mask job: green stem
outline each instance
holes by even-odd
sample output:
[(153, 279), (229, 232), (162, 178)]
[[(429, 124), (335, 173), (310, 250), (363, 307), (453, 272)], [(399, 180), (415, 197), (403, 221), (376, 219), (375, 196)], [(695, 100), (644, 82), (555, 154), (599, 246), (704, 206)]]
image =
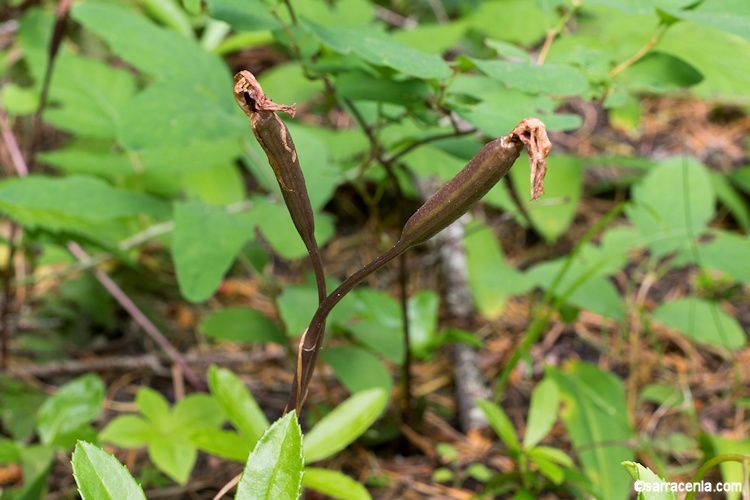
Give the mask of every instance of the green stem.
[[(696, 472), (692, 479), (692, 483), (700, 482), (711, 469), (720, 463), (733, 461), (742, 464), (744, 470), (747, 468), (748, 462), (750, 462), (750, 455), (738, 454), (724, 454), (715, 457), (703, 464)], [(690, 491), (686, 496), (685, 500), (693, 500), (695, 497), (696, 491)]]

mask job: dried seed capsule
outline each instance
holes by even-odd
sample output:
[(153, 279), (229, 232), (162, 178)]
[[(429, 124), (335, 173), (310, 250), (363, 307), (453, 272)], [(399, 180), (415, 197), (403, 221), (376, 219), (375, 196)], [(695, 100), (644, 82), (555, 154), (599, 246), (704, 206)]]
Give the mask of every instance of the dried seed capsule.
[(275, 112), (282, 111), (294, 116), (295, 110), (294, 106), (276, 104), (266, 96), (256, 79), (249, 71), (241, 71), (235, 75), (234, 97), (241, 109), (249, 116), (254, 134), (264, 151), (273, 170), (293, 222), (305, 245), (311, 258), (316, 275), (320, 302), (325, 296), (325, 286), (322, 264), (314, 232), (314, 217), (304, 177), (300, 165), (296, 149), (287, 127)]

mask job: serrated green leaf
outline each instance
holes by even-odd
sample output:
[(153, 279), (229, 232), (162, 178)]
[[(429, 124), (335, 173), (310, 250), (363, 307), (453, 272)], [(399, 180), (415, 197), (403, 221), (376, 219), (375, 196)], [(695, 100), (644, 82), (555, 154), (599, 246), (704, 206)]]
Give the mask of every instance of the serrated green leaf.
[(630, 461), (624, 461), (621, 464), (631, 476), (633, 480), (638, 481), (642, 484), (644, 489), (638, 489), (638, 500), (676, 500), (674, 492), (669, 487), (670, 485), (648, 468), (638, 463)]
[(516, 435), (516, 432), (510, 420), (503, 410), (497, 405), (489, 401), (479, 400), (475, 402), (485, 415), (490, 425), (495, 432), (512, 452), (516, 453), (520, 452), (520, 444)]
[(353, 395), (320, 420), (306, 435), (304, 441), (304, 453), (306, 461), (312, 463), (332, 456), (343, 449), (365, 432), (375, 421), (386, 407), (388, 402), (388, 395), (383, 389), (373, 388)]
[(722, 310), (718, 304), (694, 297), (689, 297), (670, 301), (662, 304), (652, 315), (652, 319), (664, 325), (678, 330), (694, 340), (719, 347), (730, 349), (741, 348), (747, 344), (747, 336), (737, 320)]
[(143, 446), (149, 443), (153, 432), (152, 426), (140, 416), (132, 415), (124, 415), (113, 418), (99, 434), (98, 439), (103, 442), (110, 442), (118, 446), (125, 448), (135, 448)]
[(172, 241), (172, 248), (180, 290), (184, 297), (193, 302), (200, 302), (210, 297), (214, 292), (245, 242), (253, 236), (253, 223), (250, 214), (246, 213), (231, 214), (218, 207), (199, 202), (177, 202), (175, 206), (175, 228)]
[(446, 78), (452, 74), (451, 69), (441, 57), (420, 52), (398, 41), (384, 32), (365, 26), (352, 27), (340, 26), (323, 26), (312, 21), (306, 20), (303, 25), (308, 31), (333, 50), (342, 54), (354, 53), (369, 63), (379, 66), (386, 66), (405, 74), (425, 79)]
[(297, 499), (300, 495), (304, 464), (302, 445), (302, 434), (296, 416), (296, 412), (292, 411), (274, 423), (261, 438), (248, 459), (237, 489), (235, 500), (278, 499)]
[(181, 434), (160, 434), (156, 433), (150, 438), (148, 449), (148, 453), (149, 457), (156, 467), (157, 467), (173, 480), (182, 485), (186, 484), (197, 457), (197, 451), (193, 444)]
[(588, 82), (582, 73), (574, 67), (561, 64), (547, 64), (539, 66), (524, 62), (515, 62), (491, 60), (485, 60), (470, 58), (477, 68), (488, 76), (510, 88), (515, 88), (528, 93), (542, 93), (556, 95), (582, 95), (588, 91)]
[(198, 326), (198, 331), (207, 336), (219, 340), (226, 340), (238, 342), (271, 342), (285, 345), (286, 338), (275, 324), (267, 317), (258, 311), (250, 308), (242, 307), (229, 307), (212, 314), (203, 320)]
[(76, 429), (94, 420), (101, 413), (106, 387), (98, 375), (88, 374), (79, 377), (65, 384), (52, 396), (43, 403), (37, 414), (37, 428), (42, 444), (55, 444), (56, 440)]
[(87, 442), (79, 441), (72, 456), (72, 466), (79, 493), (83, 500), (99, 500), (128, 498), (133, 500), (146, 499), (144, 492), (126, 468), (114, 457), (103, 450)]
[(356, 346), (342, 346), (324, 349), (321, 353), (322, 358), (330, 365), (337, 377), (351, 394), (378, 387), (390, 393), (392, 386), (391, 376), (383, 362), (370, 352)]
[(311, 467), (306, 467), (302, 481), (302, 485), (334, 499), (347, 500), (368, 500), (372, 498), (365, 487), (350, 477), (338, 471)]
[(243, 382), (233, 372), (212, 365), (209, 370), (208, 378), (209, 386), (213, 395), (222, 411), (233, 425), (247, 440), (252, 447), (268, 428), (270, 424), (262, 411)]
[(633, 431), (628, 421), (624, 389), (621, 381), (614, 375), (589, 364), (580, 362), (571, 362), (561, 370), (549, 366), (545, 372), (558, 384), (563, 404), (560, 414), (576, 449), (584, 470), (594, 486), (594, 494), (598, 497), (616, 500), (629, 498), (630, 480), (625, 472), (611, 466), (626, 460), (632, 460), (634, 456), (633, 448), (626, 443), (633, 437)]
[(532, 391), (526, 429), (523, 441), (523, 447), (528, 450), (534, 447), (549, 433), (557, 418), (559, 403), (559, 389), (553, 380), (544, 378)]
[(464, 244), (466, 252), (469, 286), (474, 303), (478, 310), (485, 318), (492, 319), (498, 318), (504, 309), (507, 298), (511, 295), (523, 293), (528, 290), (532, 285), (530, 281), (523, 278), (523, 274), (519, 272), (507, 263), (497, 240), (488, 227), (476, 221), (471, 221), (465, 228)]
[(696, 161), (686, 158), (675, 158), (663, 162), (651, 171), (633, 190), (634, 205), (627, 206), (626, 212), (631, 221), (635, 224), (641, 235), (651, 239), (649, 247), (656, 257), (661, 257), (673, 251), (690, 247), (704, 231), (707, 223), (714, 215), (715, 196), (712, 187), (711, 179), (705, 167)]

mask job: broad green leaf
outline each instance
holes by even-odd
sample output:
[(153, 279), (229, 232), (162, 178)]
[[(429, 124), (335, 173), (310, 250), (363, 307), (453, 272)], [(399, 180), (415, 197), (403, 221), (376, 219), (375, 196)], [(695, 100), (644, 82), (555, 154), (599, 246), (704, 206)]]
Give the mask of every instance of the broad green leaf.
[(477, 400), (476, 403), (485, 415), (490, 425), (495, 432), (505, 444), (511, 452), (516, 453), (520, 452), (520, 444), (517, 437), (516, 432), (511, 421), (502, 409), (491, 401)]
[(212, 365), (209, 370), (208, 381), (211, 392), (223, 412), (232, 424), (247, 440), (252, 447), (268, 428), (270, 424), (262, 411), (243, 382), (233, 372)]
[(306, 461), (310, 463), (330, 457), (345, 448), (362, 434), (371, 426), (386, 407), (388, 402), (388, 395), (382, 388), (373, 388), (353, 395), (320, 420), (305, 436), (304, 443), (304, 454)]
[(165, 28), (159, 27), (147, 18), (119, 5), (94, 2), (85, 2), (71, 8), (71, 16), (86, 28), (104, 39), (116, 55), (145, 73), (168, 85), (172, 92), (171, 96), (160, 94), (165, 98), (170, 99), (173, 103), (160, 103), (167, 106), (178, 107), (173, 102), (180, 102), (190, 106), (191, 101), (181, 97), (180, 93), (190, 91), (188, 98), (196, 98), (202, 95), (214, 100), (214, 107), (229, 111), (236, 107), (231, 92), (232, 82), (226, 66), (220, 58), (204, 50), (197, 42)]
[(172, 0), (141, 0), (140, 4), (149, 15), (151, 17), (185, 37), (190, 38), (195, 38), (195, 34), (192, 26), (190, 20), (184, 10), (181, 9), (178, 1)]
[[(524, 205), (534, 226), (541, 234), (547, 242), (554, 242), (565, 232), (573, 221), (583, 188), (582, 169), (579, 159), (575, 157), (552, 155), (547, 159), (548, 171), (545, 180), (545, 191), (543, 197), (536, 201), (525, 201)], [(522, 156), (510, 173), (515, 188), (522, 200), (527, 200), (530, 192), (530, 178), (526, 164), (527, 160)], [(549, 204), (539, 203), (546, 200), (550, 200)]]
[(325, 495), (331, 498), (343, 500), (370, 500), (371, 496), (365, 487), (350, 477), (338, 471), (311, 467), (307, 467), (302, 478), (302, 485)]
[(722, 230), (709, 242), (695, 248), (700, 260), (696, 263), (706, 267), (716, 269), (724, 273), (729, 278), (745, 283), (750, 283), (750, 269), (746, 264), (745, 260), (750, 253), (750, 238), (733, 234)]
[(304, 463), (304, 459), (302, 447), (302, 434), (294, 410), (274, 423), (261, 438), (248, 459), (237, 489), (235, 500), (278, 499), (296, 499), (300, 497)]
[(559, 64), (547, 64), (539, 66), (523, 62), (514, 62), (491, 60), (485, 60), (470, 58), (471, 62), (481, 71), (488, 76), (510, 88), (515, 88), (528, 93), (542, 93), (556, 95), (582, 95), (588, 91), (588, 83), (583, 74), (572, 66)]
[(194, 172), (185, 174), (182, 183), (186, 191), (191, 198), (196, 198), (211, 204), (224, 206), (243, 201), (245, 197), (245, 190), (243, 176), (237, 166), (230, 164), (224, 164)]
[(114, 139), (120, 123), (121, 112), (136, 92), (135, 78), (130, 72), (113, 67), (96, 60), (67, 54), (56, 59), (50, 90), (50, 99), (59, 105), (49, 107), (44, 114), (44, 119), (59, 128), (73, 133), (96, 138)]
[(137, 406), (142, 415), (148, 419), (154, 424), (158, 426), (162, 424), (171, 425), (169, 421), (171, 411), (168, 400), (159, 392), (149, 387), (143, 386), (138, 389), (135, 400)]
[(392, 386), (391, 376), (388, 370), (380, 359), (365, 349), (354, 346), (341, 346), (324, 349), (321, 353), (322, 358), (329, 364), (340, 381), (352, 394), (373, 388), (381, 388), (390, 394)]
[(208, 3), (210, 13), (213, 18), (227, 23), (233, 28), (238, 31), (249, 31), (272, 30), (279, 28), (279, 24), (268, 11), (263, 1), (259, 0), (209, 0)]
[(443, 22), (436, 24), (428, 24), (421, 21), (415, 28), (395, 31), (393, 35), (396, 40), (406, 44), (416, 50), (429, 54), (441, 55), (458, 43), (464, 35), (467, 29), (467, 23), (461, 19), (453, 21)]
[(146, 499), (144, 492), (124, 465), (111, 455), (95, 445), (85, 442), (79, 441), (72, 456), (72, 467), (79, 493), (83, 500), (127, 499)]
[(615, 500), (629, 498), (630, 482), (625, 471), (617, 469), (614, 465), (634, 458), (633, 447), (626, 442), (633, 437), (633, 431), (628, 421), (624, 389), (621, 381), (611, 373), (602, 371), (594, 365), (580, 362), (570, 362), (562, 369), (548, 367), (546, 371), (559, 387), (562, 401), (561, 417), (567, 429), (584, 470), (594, 486), (596, 497)]
[(713, 188), (720, 204), (726, 207), (741, 228), (746, 233), (750, 232), (750, 210), (738, 190), (732, 185), (728, 176), (722, 172), (711, 170), (710, 172)]
[(363, 71), (352, 71), (339, 75), (334, 82), (337, 90), (337, 96), (352, 101), (363, 101), (386, 102), (399, 105), (409, 109), (425, 109), (425, 101), (430, 93), (430, 88), (424, 80), (416, 79), (411, 79), (400, 81), (387, 80), (375, 77)]
[(438, 295), (434, 292), (429, 290), (424, 290), (416, 293), (407, 301), (407, 316), (409, 324), (409, 330), (410, 344), (412, 351), (421, 356), (429, 355), (429, 346), (435, 338), (437, 334), (437, 330), (439, 299)]
[[(726, 454), (739, 454), (750, 455), (750, 439), (732, 439), (712, 434), (706, 434), (705, 437), (713, 449), (715, 456)], [(747, 477), (746, 468), (740, 463), (733, 461), (724, 461), (719, 466), (723, 481), (727, 482), (744, 483)], [(740, 492), (728, 492), (726, 497), (730, 500), (737, 500), (741, 498)]]
[(374, 5), (367, 0), (340, 0), (336, 2), (319, 2), (313, 1), (299, 2), (294, 6), (298, 16), (304, 17), (320, 24), (331, 26), (354, 26), (366, 24), (372, 20), (374, 16)]
[(212, 396), (202, 393), (196, 393), (188, 395), (176, 402), (172, 410), (171, 421), (171, 427), (173, 432), (178, 433), (191, 433), (198, 429), (211, 428), (218, 428), (225, 421), (225, 417), (216, 401)]
[(703, 76), (693, 66), (681, 59), (672, 55), (656, 51), (652, 51), (617, 77), (617, 83), (623, 83), (633, 90), (660, 93), (674, 92), (678, 90), (696, 85), (703, 80)]
[(633, 190), (634, 204), (626, 207), (626, 213), (642, 235), (650, 239), (649, 247), (656, 257), (662, 257), (671, 252), (690, 247), (703, 232), (707, 223), (714, 215), (715, 198), (710, 177), (704, 166), (694, 160), (686, 158), (674, 158), (663, 162), (650, 172)]
[(102, 181), (91, 177), (73, 176), (62, 178), (55, 178), (32, 175), (24, 178), (8, 179), (0, 182), (0, 210), (28, 227), (41, 227), (52, 231), (63, 230), (74, 230), (101, 222), (145, 213), (156, 216), (165, 216), (168, 212), (166, 205), (146, 195), (116, 189)]
[(528, 450), (534, 447), (549, 433), (557, 418), (560, 398), (559, 393), (559, 389), (553, 380), (545, 378), (536, 386), (531, 395), (531, 400), (528, 414), (527, 425), (523, 441), (523, 447)]
[(247, 307), (228, 307), (212, 314), (204, 319), (198, 326), (198, 331), (207, 336), (219, 340), (226, 340), (238, 342), (271, 342), (283, 345), (286, 343), (286, 338), (275, 324), (269, 318), (258, 311)]
[(669, 14), (680, 19), (691, 21), (709, 26), (728, 33), (750, 40), (750, 4), (743, 0), (706, 0), (699, 3), (695, 9), (681, 10), (672, 9), (668, 10)]
[[(415, 149), (403, 156), (403, 160), (412, 172), (426, 178), (432, 177), (436, 177), (441, 181), (446, 182), (450, 179), (465, 166), (468, 161), (453, 155), (431, 144), (427, 144)], [(477, 144), (475, 153), (482, 147)]]
[[(295, 102), (298, 106), (306, 102), (323, 93), (325, 89), (323, 82), (319, 80), (311, 80), (305, 77), (303, 69), (299, 62), (289, 62), (278, 64), (267, 70), (258, 78), (260, 84), (268, 94), (275, 102), (282, 103), (291, 103)], [(295, 145), (297, 141), (295, 135)]]
[(634, 487), (638, 493), (638, 500), (677, 500), (674, 492), (669, 488), (669, 484), (648, 468), (636, 462), (628, 461), (621, 462), (621, 464), (638, 484)]
[(65, 384), (52, 396), (43, 403), (37, 414), (37, 429), (40, 437), (40, 441), (44, 444), (56, 444), (56, 440), (87, 423), (92, 422), (101, 412), (106, 388), (100, 378), (93, 374), (87, 374), (79, 377)]
[(466, 251), (469, 287), (475, 305), (480, 314), (489, 319), (497, 319), (503, 312), (507, 298), (511, 295), (523, 293), (529, 289), (531, 285), (530, 281), (525, 279), (521, 273), (507, 263), (497, 239), (488, 227), (475, 220), (466, 225), (464, 233), (464, 244)]
[(388, 294), (372, 289), (360, 289), (351, 294), (355, 309), (354, 316), (346, 323), (347, 327), (356, 338), (371, 349), (385, 356), (395, 363), (401, 363), (404, 355), (403, 336), (403, 321), (401, 308), (398, 302)]
[(388, 34), (373, 28), (362, 26), (355, 27), (337, 26), (324, 26), (308, 20), (302, 24), (306, 29), (323, 43), (335, 51), (342, 54), (354, 53), (369, 63), (379, 66), (386, 66), (399, 71), (403, 74), (425, 79), (446, 78), (450, 76), (452, 72), (447, 63), (439, 56), (420, 52), (398, 41)]
[(717, 303), (708, 301), (694, 297), (687, 297), (666, 302), (653, 312), (652, 316), (653, 320), (683, 333), (694, 340), (715, 346), (730, 349), (737, 349), (747, 345), (747, 336), (737, 320), (722, 310)]
[(245, 242), (253, 236), (253, 225), (250, 214), (246, 213), (231, 214), (218, 207), (199, 202), (177, 202), (175, 206), (175, 228), (172, 241), (172, 248), (178, 283), (183, 296), (193, 302), (200, 302), (210, 297), (215, 291)]
[[(281, 257), (288, 259), (296, 259), (308, 256), (304, 243), (297, 232), (287, 209), (281, 202), (272, 202), (264, 197), (254, 196), (252, 200), (253, 204), (252, 217), (258, 228), (266, 239)], [(315, 234), (318, 244), (322, 246), (328, 241), (333, 234), (334, 230), (332, 218), (329, 214), (315, 214)], [(308, 185), (308, 190), (312, 189)]]
[(471, 28), (489, 37), (520, 44), (526, 46), (531, 45), (543, 39), (547, 30), (544, 16), (535, 3), (527, 0), (505, 0), (492, 2), (481, 2), (476, 9), (472, 9), (472, 13), (467, 20)]
[[(28, 415), (34, 415), (47, 397), (42, 391), (33, 386), (16, 380), (6, 375), (0, 375), (0, 393), (2, 397), (0, 401), (0, 421), (6, 435), (19, 442), (29, 442), (36, 430), (34, 420)], [(0, 438), (0, 443), (4, 442)]]
[(154, 433), (150, 439), (148, 449), (148, 454), (153, 464), (157, 467), (173, 480), (182, 485), (186, 484), (197, 457), (197, 450), (186, 436), (179, 434), (166, 434)]
[(541, 473), (555, 484), (561, 484), (565, 478), (565, 473), (562, 467), (549, 460), (546, 456), (538, 453), (536, 449), (531, 449), (528, 453), (529, 459), (535, 463)]
[(30, 445), (25, 445), (19, 449), (23, 476), (25, 485), (17, 494), (12, 497), (24, 500), (34, 500), (45, 497), (47, 492), (47, 482), (49, 471), (59, 451), (52, 446)]
[(659, 50), (673, 55), (687, 62), (703, 75), (703, 81), (691, 89), (694, 93), (707, 98), (722, 96), (726, 98), (747, 98), (750, 85), (750, 75), (738, 61), (746, 61), (750, 59), (750, 43), (745, 32), (745, 38), (724, 32), (709, 26), (692, 22), (680, 22), (671, 27), (659, 45)]
[(671, 8), (679, 8), (687, 6), (695, 2), (692, 0), (584, 0), (581, 5), (588, 6), (607, 6), (621, 11), (628, 14), (654, 14), (656, 8), (666, 9)]
[[(221, 106), (216, 97), (209, 94), (203, 89), (196, 89), (164, 82), (152, 85), (135, 96), (123, 111), (117, 137), (124, 147), (137, 151), (174, 146), (180, 147), (187, 146), (196, 141), (213, 141), (228, 138), (238, 138), (247, 133), (246, 120), (235, 109)], [(231, 93), (224, 89), (226, 94)], [(228, 89), (232, 87), (227, 83)]]
[(205, 428), (191, 434), (190, 441), (199, 449), (208, 453), (231, 460), (242, 463), (246, 461), (255, 444), (239, 435), (235, 432), (218, 429)]
[(101, 442), (110, 442), (118, 446), (125, 448), (136, 448), (148, 444), (154, 431), (149, 423), (140, 416), (132, 415), (121, 415), (110, 421), (104, 429), (100, 432), (98, 437)]

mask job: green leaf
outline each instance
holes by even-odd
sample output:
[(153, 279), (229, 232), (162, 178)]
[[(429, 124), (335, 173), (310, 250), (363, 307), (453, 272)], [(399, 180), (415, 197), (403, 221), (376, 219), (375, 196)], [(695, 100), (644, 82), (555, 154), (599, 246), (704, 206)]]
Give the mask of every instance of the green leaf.
[(373, 289), (360, 289), (351, 294), (355, 309), (355, 315), (347, 323), (347, 327), (356, 338), (371, 349), (385, 356), (395, 363), (401, 363), (404, 355), (403, 336), (403, 322), (401, 309), (397, 301), (387, 294)]
[(562, 370), (548, 366), (546, 372), (558, 385), (562, 399), (561, 417), (569, 433), (584, 470), (594, 486), (594, 492), (597, 497), (615, 500), (629, 498), (630, 482), (624, 471), (618, 470), (614, 465), (634, 458), (633, 447), (626, 442), (633, 437), (633, 431), (629, 424), (623, 385), (617, 377), (590, 364), (579, 362), (570, 362)]
[(518, 271), (507, 263), (497, 239), (487, 226), (475, 221), (466, 225), (464, 233), (464, 244), (466, 251), (468, 274), (468, 282), (474, 303), (480, 313), (487, 319), (497, 319), (503, 312), (507, 298), (511, 295), (523, 293), (529, 290), (531, 284), (529, 280), (524, 279), (523, 274)]
[[(582, 169), (580, 161), (577, 157), (552, 155), (547, 159), (548, 171), (545, 180), (545, 192), (543, 198), (537, 201), (525, 201), (524, 205), (535, 228), (544, 238), (548, 242), (554, 242), (566, 231), (572, 222), (581, 196), (583, 186)], [(522, 200), (527, 200), (527, 193), (530, 193), (530, 178), (527, 168), (524, 164), (527, 160), (523, 157), (517, 161), (516, 166), (511, 170), (510, 175), (516, 190)], [(539, 203), (546, 200), (551, 200), (548, 204)]]
[(205, 318), (198, 326), (198, 331), (207, 336), (219, 340), (226, 340), (238, 342), (272, 342), (282, 345), (286, 344), (286, 338), (275, 324), (269, 318), (258, 311), (247, 307), (229, 307), (214, 313)]
[(523, 441), (523, 447), (528, 450), (536, 446), (549, 432), (557, 419), (560, 398), (559, 393), (559, 389), (553, 380), (545, 378), (536, 386), (531, 395), (531, 400), (528, 415), (527, 425)]
[(192, 434), (190, 440), (197, 448), (208, 453), (242, 463), (246, 461), (253, 448), (255, 443), (248, 440), (237, 434), (236, 432), (209, 428), (204, 428)]
[(424, 79), (447, 78), (452, 74), (450, 67), (441, 57), (420, 52), (398, 41), (384, 32), (365, 26), (350, 27), (344, 26), (323, 26), (309, 20), (305, 20), (303, 26), (323, 43), (335, 51), (342, 54), (354, 53), (366, 61), (374, 65), (390, 67), (404, 74)]
[(103, 442), (110, 442), (118, 446), (125, 448), (135, 448), (143, 446), (149, 443), (153, 432), (151, 425), (140, 416), (132, 415), (124, 415), (113, 418), (99, 434), (98, 439)]
[(50, 99), (60, 105), (47, 108), (44, 114), (44, 119), (59, 128), (73, 133), (91, 137), (113, 139), (119, 126), (121, 113), (136, 92), (136, 84), (134, 76), (129, 72), (95, 60), (73, 55), (65, 54), (56, 60), (50, 91)]
[(251, 31), (274, 30), (279, 28), (279, 24), (267, 10), (264, 4), (261, 0), (209, 0), (208, 3), (210, 13), (212, 18), (228, 23), (234, 29), (238, 31)]
[(690, 247), (703, 232), (707, 223), (714, 215), (715, 198), (710, 177), (704, 166), (696, 161), (685, 158), (675, 158), (663, 162), (650, 172), (633, 190), (634, 205), (626, 207), (626, 214), (636, 226), (642, 236), (650, 238), (649, 247), (656, 257), (661, 257), (673, 251)]
[(302, 485), (323, 494), (328, 497), (343, 500), (368, 500), (372, 498), (365, 487), (350, 477), (338, 471), (311, 467), (305, 468)]
[(470, 58), (469, 60), (482, 72), (493, 79), (502, 83), (510, 88), (515, 88), (528, 93), (540, 93), (556, 95), (582, 95), (588, 91), (588, 82), (582, 73), (571, 66), (560, 64), (547, 64), (539, 66), (526, 62), (513, 62), (493, 60), (485, 60)]
[(623, 83), (633, 90), (660, 93), (674, 92), (678, 90), (696, 85), (703, 80), (703, 76), (693, 66), (681, 59), (672, 55), (656, 51), (652, 51), (622, 73), (617, 78), (617, 83)]
[(41, 227), (52, 231), (88, 228), (97, 223), (144, 213), (156, 216), (165, 216), (168, 212), (166, 205), (155, 199), (145, 195), (116, 189), (100, 180), (88, 177), (74, 176), (63, 178), (54, 178), (33, 175), (25, 178), (9, 179), (0, 182), (0, 210), (27, 227)]
[(658, 405), (667, 407), (668, 408), (675, 408), (681, 406), (685, 401), (685, 397), (682, 391), (678, 388), (668, 384), (649, 384), (643, 388), (639, 394), (639, 399), (652, 402)]
[(671, 9), (667, 11), (676, 18), (706, 25), (728, 33), (742, 37), (750, 41), (750, 9), (748, 3), (743, 0), (709, 0), (700, 2), (695, 9), (683, 10)]
[(193, 432), (198, 429), (213, 428), (219, 428), (225, 420), (224, 415), (215, 399), (211, 395), (200, 393), (195, 393), (186, 396), (177, 402), (172, 409), (171, 422), (172, 431), (176, 433)]
[(497, 405), (489, 401), (477, 400), (475, 404), (480, 408), (487, 418), (490, 425), (495, 432), (507, 446), (511, 452), (516, 453), (520, 452), (520, 445), (513, 424), (503, 410)]
[(674, 492), (670, 490), (670, 485), (648, 468), (638, 463), (630, 461), (624, 461), (621, 464), (638, 484), (635, 487), (638, 492), (638, 500), (677, 500)]
[(248, 459), (237, 489), (235, 500), (278, 499), (297, 499), (300, 495), (304, 464), (304, 459), (302, 451), (302, 434), (294, 410), (274, 423), (261, 438)]
[(143, 386), (138, 389), (135, 400), (140, 412), (155, 425), (159, 425), (168, 421), (171, 412), (169, 403), (163, 395), (150, 387)]
[(698, 246), (696, 250), (699, 257), (698, 262), (701, 266), (719, 270), (731, 279), (745, 283), (750, 283), (750, 270), (746, 264), (745, 260), (750, 251), (750, 238), (733, 234), (725, 231), (721, 231), (716, 234), (716, 237), (709, 242)]
[(678, 330), (694, 340), (715, 346), (730, 349), (737, 349), (747, 345), (747, 336), (737, 320), (722, 310), (717, 303), (711, 302), (694, 297), (688, 297), (664, 303), (653, 313), (652, 319), (664, 325)]
[(198, 202), (177, 202), (175, 206), (175, 229), (173, 234), (172, 247), (178, 282), (182, 296), (193, 302), (200, 302), (210, 297), (214, 292), (245, 242), (253, 236), (253, 224), (249, 214), (245, 213), (230, 214), (221, 208)]
[(148, 448), (148, 455), (156, 467), (176, 482), (182, 485), (186, 484), (197, 457), (197, 451), (193, 444), (184, 435), (178, 434), (162, 434), (156, 433), (151, 436)]
[(79, 441), (72, 456), (72, 466), (79, 493), (83, 500), (97, 500), (126, 498), (131, 499), (146, 499), (144, 492), (126, 468), (114, 457), (103, 450), (87, 442)]
[(407, 319), (409, 323), (409, 333), (412, 351), (421, 356), (429, 355), (429, 346), (436, 336), (437, 332), (439, 297), (434, 291), (424, 290), (416, 293), (408, 300), (407, 307)]
[(710, 172), (713, 188), (719, 201), (731, 214), (741, 228), (746, 233), (750, 231), (750, 210), (741, 195), (731, 183), (729, 177), (722, 172), (711, 170)]
[[(739, 454), (750, 455), (750, 439), (732, 439), (712, 434), (706, 434), (705, 437), (713, 451), (714, 456), (729, 454)], [(719, 466), (721, 472), (721, 476), (724, 482), (733, 483), (744, 483), (747, 475), (746, 470), (742, 463), (731, 461), (723, 461)], [(734, 500), (738, 500), (742, 497), (736, 493), (729, 493), (726, 497)]]
[(628, 14), (654, 14), (656, 8), (667, 9), (671, 7), (676, 8), (684, 7), (694, 2), (691, 0), (585, 0), (582, 5), (589, 6), (607, 6)]
[(430, 88), (425, 80), (411, 79), (400, 81), (395, 81), (377, 78), (370, 74), (362, 71), (351, 71), (337, 76), (334, 83), (337, 90), (337, 97), (354, 101), (363, 101), (386, 102), (403, 106), (410, 109), (423, 109), (426, 100), (430, 93)]
[(243, 382), (233, 372), (212, 365), (209, 369), (208, 378), (209, 387), (221, 410), (233, 425), (253, 446), (270, 425), (266, 417)]
[[(75, 5), (71, 10), (72, 17), (86, 28), (104, 39), (116, 55), (145, 73), (155, 77), (157, 81), (168, 85), (172, 92), (170, 101), (183, 102), (190, 106), (190, 98), (195, 98), (201, 94), (215, 101), (215, 107), (230, 111), (237, 107), (231, 94), (232, 82), (226, 66), (220, 58), (204, 50), (196, 41), (156, 25), (147, 18), (119, 5), (91, 2)], [(190, 90), (188, 99), (182, 99), (180, 93)], [(168, 106), (175, 104), (161, 103)]]
[(304, 441), (304, 453), (306, 461), (310, 463), (330, 457), (343, 449), (365, 432), (375, 421), (388, 404), (388, 395), (383, 389), (373, 388), (353, 395), (320, 420), (306, 435)]
[(375, 355), (361, 348), (353, 346), (340, 346), (326, 349), (322, 351), (321, 356), (330, 365), (337, 377), (347, 389), (352, 394), (373, 388), (381, 388), (390, 394), (392, 386), (391, 376), (385, 365)]
[(562, 468), (543, 455), (536, 453), (537, 449), (533, 449), (528, 452), (529, 459), (535, 463), (541, 473), (555, 484), (561, 484), (565, 478), (565, 474)]
[(520, 44), (526, 46), (531, 45), (543, 39), (547, 30), (545, 23), (545, 17), (535, 3), (527, 0), (504, 0), (500, 2), (481, 2), (471, 13), (468, 17), (469, 26), (475, 30), (489, 37)]
[(42, 404), (37, 415), (37, 427), (41, 442), (46, 445), (53, 444), (59, 439), (85, 424), (93, 421), (101, 413), (106, 387), (98, 375), (88, 374), (79, 377), (65, 384), (52, 396)]
[(245, 189), (243, 175), (237, 166), (231, 164), (218, 165), (195, 172), (183, 174), (182, 183), (189, 197), (199, 199), (211, 204), (223, 206), (243, 201), (245, 197)]

